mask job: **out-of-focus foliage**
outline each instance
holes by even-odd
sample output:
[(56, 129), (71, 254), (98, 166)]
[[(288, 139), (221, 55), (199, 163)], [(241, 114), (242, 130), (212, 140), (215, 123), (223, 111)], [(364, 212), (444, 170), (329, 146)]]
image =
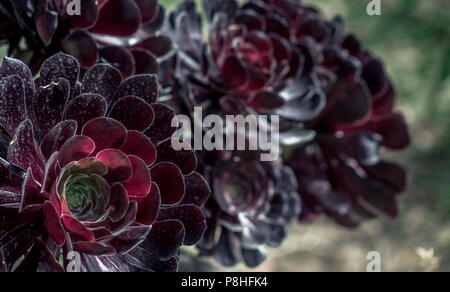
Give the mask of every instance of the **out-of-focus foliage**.
[[(325, 270), (329, 271), (342, 270), (365, 270), (365, 258), (368, 250), (379, 250), (383, 257), (383, 270), (405, 270), (409, 271), (450, 270), (450, 230), (447, 226), (450, 220), (450, 113), (450, 2), (445, 0), (428, 1), (424, 0), (398, 0), (382, 1), (382, 16), (367, 16), (366, 9), (369, 0), (302, 0), (306, 3), (317, 5), (330, 17), (340, 13), (345, 18), (347, 27), (361, 38), (363, 43), (384, 60), (388, 71), (396, 87), (399, 100), (398, 108), (405, 113), (412, 128), (413, 146), (405, 154), (395, 153), (396, 158), (400, 155), (410, 170), (410, 186), (404, 197), (401, 217), (393, 223), (385, 222), (377, 222), (371, 223), (352, 233), (338, 229), (328, 223), (297, 227), (288, 241), (280, 248), (273, 252), (272, 259), (260, 270), (281, 270), (296, 271)], [(429, 252), (433, 265), (429, 265), (430, 260), (423, 257), (423, 248)], [(163, 1), (172, 4), (179, 0)]]

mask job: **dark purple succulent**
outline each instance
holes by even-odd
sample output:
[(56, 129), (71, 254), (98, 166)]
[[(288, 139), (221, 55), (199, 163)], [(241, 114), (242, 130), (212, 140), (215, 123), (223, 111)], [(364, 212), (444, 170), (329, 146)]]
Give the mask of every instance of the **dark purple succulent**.
[(381, 213), (394, 218), (398, 212), (397, 198), (406, 188), (406, 171), (399, 165), (382, 159), (381, 154), (383, 149), (400, 150), (405, 149), (410, 143), (408, 128), (403, 116), (394, 110), (395, 98), (395, 91), (385, 72), (383, 63), (362, 47), (357, 38), (353, 35), (344, 33), (343, 27), (338, 23), (328, 22), (317, 12), (312, 10), (303, 17), (314, 20), (316, 30), (334, 25), (337, 38), (326, 34), (320, 41), (316, 40), (314, 70), (320, 78), (322, 90), (326, 95), (326, 106), (319, 116), (306, 124), (306, 128), (316, 132), (316, 138), (311, 142), (294, 150), (288, 162), (297, 175), (304, 206), (301, 219), (309, 220), (324, 212), (337, 222), (348, 227), (355, 227), (365, 220), (374, 218)]
[(203, 238), (198, 245), (202, 255), (211, 256), (224, 266), (233, 266), (242, 261), (250, 267), (256, 267), (266, 259), (265, 245), (272, 247), (279, 247), (288, 234), (288, 227), (292, 219), (297, 217), (300, 211), (299, 195), (297, 193), (297, 182), (295, 176), (290, 168), (282, 165), (281, 161), (271, 162), (260, 162), (254, 153), (209, 152), (201, 154), (203, 172), (211, 185), (213, 196), (207, 203), (204, 208), (207, 219), (207, 230)]
[(236, 1), (209, 0), (203, 1), (207, 20), (207, 36), (203, 38), (201, 14), (197, 13), (194, 0), (183, 0), (176, 10), (171, 14), (169, 20), (172, 30), (170, 34), (179, 51), (180, 67), (180, 78), (185, 79), (190, 93), (191, 102), (196, 105), (201, 105), (215, 112), (228, 111), (233, 107), (243, 108), (249, 113), (278, 114), (282, 120), (282, 124), (289, 129), (313, 118), (323, 109), (325, 99), (320, 87), (316, 86), (319, 80), (312, 70), (312, 41), (293, 28), (296, 20), (292, 18), (292, 11), (302, 7), (291, 1), (274, 1), (274, 6), (267, 1), (249, 1), (241, 5)]
[(88, 70), (81, 81), (77, 82), (80, 70), (77, 59), (61, 53), (46, 60), (41, 67), (39, 79), (34, 80), (28, 67), (18, 60), (5, 58), (0, 69), (0, 124), (5, 131), (0, 145), (7, 148), (0, 158), (0, 270), (13, 271), (64, 271), (69, 263), (72, 250), (81, 254), (81, 271), (176, 271), (179, 250), (182, 245), (193, 245), (199, 241), (205, 229), (205, 218), (200, 208), (209, 196), (209, 188), (202, 176), (195, 172), (198, 160), (192, 151), (175, 152), (171, 147), (170, 139), (175, 130), (169, 126), (174, 114), (169, 107), (155, 102), (158, 96), (158, 84), (154, 75), (138, 75), (123, 79), (121, 73), (110, 65), (97, 65)]
[(98, 62), (108, 63), (119, 69), (125, 78), (134, 74), (153, 74), (158, 72), (159, 68), (158, 62), (172, 50), (172, 45), (169, 38), (156, 34), (163, 23), (165, 15), (164, 8), (158, 4), (158, 0), (85, 0), (81, 1), (80, 15), (71, 15), (68, 11), (68, 5), (75, 1), (65, 0), (0, 0), (0, 16), (2, 20), (0, 26), (0, 43), (5, 42), (9, 45), (9, 55), (16, 56), (27, 61), (33, 73), (38, 71), (43, 61), (50, 56), (59, 52), (63, 51), (77, 58), (82, 68), (86, 69), (94, 65)]
[[(302, 123), (316, 117), (324, 107), (325, 96), (318, 85), (319, 79), (308, 63), (310, 58), (303, 42), (297, 42), (294, 35), (285, 34), (282, 29), (273, 31), (271, 23), (282, 16), (271, 11), (255, 10), (251, 3), (240, 5), (235, 1), (203, 1), (208, 23), (208, 35), (204, 39), (201, 16), (196, 10), (194, 1), (183, 0), (169, 18), (170, 35), (177, 46), (179, 65), (176, 71), (178, 83), (175, 92), (178, 108), (186, 114), (192, 116), (193, 107), (202, 107), (204, 114), (232, 115), (241, 114), (273, 114), (281, 117), (281, 130), (286, 132), (286, 136), (300, 142), (299, 135), (293, 136), (302, 127)], [(203, 255), (213, 256), (217, 261), (226, 266), (233, 266), (242, 261), (253, 268), (266, 259), (265, 246), (278, 247), (286, 237), (290, 221), (299, 215), (301, 206), (296, 178), (291, 169), (283, 164), (280, 158), (274, 162), (260, 162), (260, 152), (234, 151), (217, 151), (212, 153), (202, 152), (201, 171), (212, 187), (212, 197), (204, 207), (208, 228), (203, 239), (198, 246)]]
[(316, 134), (316, 138), (310, 143), (296, 147), (282, 139), (285, 149), (286, 162), (293, 168), (299, 181), (299, 192), (306, 203), (301, 215), (303, 219), (314, 217), (321, 213), (326, 213), (340, 223), (349, 226), (354, 226), (366, 218), (372, 218), (380, 212), (394, 217), (397, 213), (397, 195), (405, 189), (406, 174), (402, 166), (382, 160), (380, 151), (384, 148), (398, 150), (406, 148), (410, 141), (407, 126), (402, 116), (394, 111), (394, 89), (384, 71), (382, 62), (365, 50), (355, 36), (345, 33), (343, 21), (339, 16), (329, 22), (316, 8), (304, 5), (294, 0), (252, 0), (244, 1), (204, 0), (204, 9), (208, 23), (208, 34), (205, 42), (202, 32), (201, 16), (196, 11), (194, 1), (185, 0), (170, 17), (171, 37), (179, 48), (180, 67), (178, 76), (185, 86), (188, 106), (201, 106), (211, 112), (223, 114), (244, 113), (262, 113), (279, 114), (281, 118), (281, 130), (291, 138), (295, 138), (287, 131), (302, 125)]

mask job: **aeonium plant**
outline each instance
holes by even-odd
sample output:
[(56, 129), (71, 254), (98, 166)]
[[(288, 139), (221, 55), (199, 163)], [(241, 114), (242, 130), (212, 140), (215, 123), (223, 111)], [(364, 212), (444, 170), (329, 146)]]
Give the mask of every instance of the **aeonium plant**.
[(319, 81), (318, 77), (312, 69), (312, 58), (309, 38), (294, 33), (284, 21), (282, 15), (258, 9), (259, 1), (248, 1), (241, 4), (235, 0), (219, 0), (203, 1), (203, 10), (207, 15), (202, 15), (193, 0), (183, 0), (168, 18), (169, 34), (177, 47), (180, 64), (178, 69), (179, 75), (188, 89), (188, 96), (192, 104), (204, 106), (205, 111), (217, 113), (240, 113), (275, 114), (280, 116), (282, 129), (287, 131), (301, 127), (302, 123), (316, 117), (324, 107), (325, 97), (320, 87), (316, 86)]
[(8, 0), (1, 0), (0, 5), (0, 43), (5, 42), (8, 46), (9, 55), (25, 60), (33, 73), (37, 72), (45, 59), (61, 51), (76, 57), (82, 68), (87, 69), (99, 62), (108, 63), (120, 70), (125, 78), (134, 74), (154, 74), (158, 72), (160, 63), (173, 50), (169, 39), (157, 33), (164, 21), (165, 15), (165, 9), (155, 0), (87, 0), (79, 1), (80, 8), (79, 15), (72, 13), (69, 5), (74, 1), (66, 0), (26, 0), (22, 1)]
[(301, 206), (300, 200), (297, 190), (298, 186), (296, 178), (292, 170), (287, 166), (283, 164), (281, 160), (261, 162), (259, 158), (259, 153), (242, 151), (216, 151), (200, 153), (200, 169), (207, 179), (212, 189), (212, 198), (205, 204), (204, 209), (207, 220), (207, 229), (202, 239), (197, 246), (202, 256), (210, 256), (225, 266), (233, 266), (241, 262), (250, 267), (257, 267), (267, 258), (266, 247), (276, 248), (280, 246), (288, 235), (290, 223), (300, 214)]
[(80, 271), (176, 271), (181, 245), (195, 245), (200, 239), (205, 229), (205, 218), (201, 209), (209, 194), (209, 188), (202, 176), (195, 172), (198, 160), (192, 151), (174, 151), (170, 145), (170, 139), (175, 130), (169, 126), (174, 114), (169, 107), (157, 103), (158, 85), (155, 75), (137, 75), (124, 79), (118, 70), (108, 65), (97, 65), (88, 70), (79, 83), (79, 62), (73, 57), (60, 53), (49, 58), (42, 65), (38, 79), (34, 80), (28, 67), (18, 60), (5, 58), (0, 69), (0, 123), (5, 133), (2, 137), (2, 146), (7, 152), (0, 159), (0, 271), (66, 271), (74, 252), (79, 255), (81, 265), (75, 268)]
[[(364, 48), (356, 36), (345, 33), (342, 22), (327, 22), (319, 12), (299, 6), (308, 22), (304, 23), (305, 28), (321, 31), (322, 37), (315, 40), (316, 44), (314, 69), (320, 77), (322, 89), (326, 96), (326, 105), (320, 115), (306, 124), (306, 128), (312, 130), (316, 133), (314, 141), (296, 148), (290, 156), (286, 156), (286, 161), (294, 170), (299, 180), (299, 188), (304, 204), (300, 220), (309, 221), (324, 213), (339, 224), (353, 228), (366, 221), (382, 215), (393, 218), (399, 214), (398, 196), (405, 191), (407, 183), (407, 172), (400, 164), (383, 159), (383, 152), (387, 150), (401, 151), (410, 145), (410, 137), (406, 120), (395, 108), (396, 92), (382, 61)], [(284, 1), (268, 1), (275, 7)], [(334, 27), (332, 34), (327, 27)]]
[[(365, 49), (354, 35), (346, 33), (342, 17), (327, 20), (317, 8), (303, 4), (296, 0), (250, 0), (246, 1), (204, 0), (201, 14), (192, 0), (183, 0), (169, 18), (170, 36), (178, 48), (179, 67), (177, 76), (186, 90), (182, 99), (188, 112), (194, 104), (219, 115), (236, 114), (276, 114), (280, 116), (281, 143), (284, 147), (283, 162), (293, 170), (298, 182), (297, 189), (303, 207), (299, 217), (302, 223), (324, 214), (343, 226), (354, 227), (381, 214), (394, 218), (398, 212), (398, 196), (406, 188), (406, 172), (400, 165), (384, 160), (381, 154), (384, 149), (404, 150), (410, 142), (407, 124), (402, 115), (395, 110), (395, 90), (386, 73), (382, 61)], [(207, 167), (202, 170), (211, 182), (213, 194), (205, 209), (214, 210), (223, 217), (213, 222), (212, 226), (224, 226), (221, 239), (216, 235), (206, 246), (202, 241), (201, 250), (217, 257), (220, 262), (232, 265), (242, 259), (249, 265), (262, 261), (253, 261), (258, 253), (254, 252), (259, 245), (253, 245), (251, 257), (242, 241), (244, 232), (231, 232), (255, 225), (251, 220), (240, 220), (247, 215), (237, 216), (229, 210), (240, 210), (240, 200), (229, 200), (227, 205), (223, 204), (223, 198), (240, 192), (251, 198), (253, 190), (266, 183), (268, 179), (255, 179), (250, 175), (240, 173), (234, 183), (241, 184), (249, 176), (248, 187), (227, 189), (219, 184), (228, 185), (231, 174), (223, 176), (224, 171), (211, 171), (207, 174), (206, 169), (224, 168), (228, 165), (240, 165), (232, 168), (244, 169), (249, 162), (227, 152), (205, 160)], [(314, 139), (305, 144), (297, 134), (299, 129), (310, 131)], [(259, 244), (268, 238), (259, 236)]]

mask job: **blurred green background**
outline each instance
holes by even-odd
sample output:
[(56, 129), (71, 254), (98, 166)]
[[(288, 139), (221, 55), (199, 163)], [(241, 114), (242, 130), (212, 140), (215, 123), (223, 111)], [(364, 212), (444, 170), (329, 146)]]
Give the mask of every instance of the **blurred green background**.
[[(304, 0), (302, 2), (319, 6), (329, 18), (337, 14), (345, 16), (348, 30), (356, 33), (367, 47), (384, 60), (398, 91), (398, 108), (408, 117), (414, 142), (410, 150), (400, 153), (386, 154), (406, 165), (410, 171), (410, 187), (401, 200), (401, 216), (395, 220), (380, 219), (366, 224), (357, 230), (347, 230), (337, 226), (324, 218), (311, 225), (293, 225), (289, 238), (281, 248), (269, 250), (270, 258), (256, 271), (366, 271), (368, 251), (378, 251), (382, 256), (382, 271), (450, 271), (450, 0), (382, 0), (382, 16), (367, 16), (366, 7), (370, 0)], [(172, 7), (182, 0), (158, 0), (167, 7)], [(205, 268), (204, 263), (188, 261), (190, 265), (196, 265), (196, 269)], [(238, 266), (232, 271), (248, 271), (244, 266)], [(5, 55), (5, 48), (0, 48), (0, 56)], [(194, 267), (184, 266), (188, 270)], [(187, 250), (188, 255), (194, 250)]]

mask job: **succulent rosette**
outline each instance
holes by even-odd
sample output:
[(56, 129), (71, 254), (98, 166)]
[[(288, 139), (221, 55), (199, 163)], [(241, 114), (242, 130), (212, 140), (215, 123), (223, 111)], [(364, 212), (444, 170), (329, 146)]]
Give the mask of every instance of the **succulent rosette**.
[(54, 54), (63, 51), (77, 58), (82, 68), (87, 69), (99, 62), (108, 63), (119, 69), (125, 78), (134, 74), (153, 74), (158, 72), (161, 59), (167, 56), (172, 49), (171, 41), (166, 37), (157, 34), (165, 19), (165, 9), (155, 0), (86, 0), (80, 1), (80, 7), (74, 6), (75, 1), (63, 0), (26, 0), (22, 1), (8, 0), (0, 0), (0, 16), (2, 20), (0, 27), (0, 43), (5, 42), (9, 45), (9, 54), (27, 61), (33, 73), (38, 71), (43, 61)]
[[(324, 213), (340, 224), (350, 227), (355, 227), (366, 220), (374, 218), (381, 213), (394, 218), (398, 213), (397, 197), (406, 189), (406, 172), (402, 166), (382, 159), (382, 150), (403, 150), (411, 143), (406, 122), (402, 115), (395, 111), (395, 90), (386, 73), (382, 61), (363, 48), (358, 39), (353, 34), (345, 34), (343, 25), (339, 22), (327, 22), (317, 11), (311, 10), (303, 17), (313, 20), (309, 29), (316, 34), (322, 35), (320, 44), (315, 51), (314, 68), (320, 78), (322, 90), (326, 95), (326, 106), (318, 117), (306, 124), (306, 128), (316, 131), (316, 137), (313, 142), (295, 149), (287, 160), (297, 175), (304, 206), (301, 219), (310, 220)], [(334, 24), (335, 36), (331, 37), (324, 29)]]
[(213, 112), (231, 111), (235, 108), (243, 108), (249, 113), (275, 114), (279, 115), (285, 128), (291, 129), (317, 116), (324, 106), (325, 97), (320, 87), (316, 86), (319, 80), (312, 70), (312, 46), (309, 37), (295, 30), (291, 12), (299, 6), (295, 2), (277, 1), (248, 1), (241, 5), (236, 1), (207, 0), (202, 2), (207, 21), (207, 35), (203, 38), (202, 17), (197, 11), (193, 0), (184, 0), (170, 16), (169, 25), (172, 29), (170, 34), (179, 51), (180, 67), (180, 78), (185, 79), (190, 94), (191, 102), (196, 105), (201, 105)]
[(66, 271), (74, 251), (80, 255), (81, 265), (78, 269), (82, 271), (173, 271), (177, 269), (178, 253), (182, 245), (193, 245), (201, 238), (205, 228), (205, 218), (200, 208), (209, 196), (209, 188), (202, 176), (195, 172), (198, 160), (192, 151), (173, 151), (170, 140), (175, 130), (169, 126), (174, 114), (169, 107), (157, 103), (158, 85), (155, 75), (137, 75), (124, 79), (118, 70), (109, 65), (102, 64), (91, 67), (79, 83), (79, 64), (73, 57), (60, 53), (43, 62), (38, 80), (34, 80), (28, 67), (18, 60), (5, 58), (0, 69), (0, 122), (8, 142), (6, 155), (0, 158), (0, 271)]
[[(241, 113), (262, 113), (279, 114), (281, 118), (281, 142), (286, 148), (284, 161), (293, 168), (299, 181), (299, 192), (304, 202), (301, 219), (311, 219), (324, 212), (341, 224), (352, 227), (381, 213), (393, 217), (398, 213), (397, 197), (406, 187), (406, 171), (399, 165), (382, 159), (382, 149), (401, 150), (407, 147), (410, 142), (407, 126), (403, 116), (394, 110), (395, 91), (385, 72), (382, 62), (365, 49), (354, 35), (345, 33), (343, 20), (339, 16), (327, 21), (318, 9), (294, 0), (251, 0), (242, 2), (214, 0), (203, 2), (208, 25), (207, 42), (203, 36), (201, 15), (197, 13), (194, 2), (188, 0), (182, 2), (169, 19), (172, 38), (180, 50), (180, 78), (185, 80), (189, 105), (199, 105), (211, 112), (226, 114)], [(286, 142), (296, 138), (288, 130), (301, 125), (317, 134), (313, 142), (296, 147)], [(287, 136), (288, 140), (283, 139), (283, 131)]]
[[(324, 107), (325, 96), (321, 90), (319, 77), (312, 69), (307, 45), (310, 41), (297, 39), (294, 34), (286, 33), (282, 28), (276, 29), (271, 23), (282, 18), (282, 13), (276, 13), (265, 2), (252, 1), (241, 5), (236, 1), (203, 1), (203, 7), (208, 21), (207, 36), (203, 38), (202, 17), (197, 11), (194, 1), (184, 0), (169, 17), (169, 33), (178, 51), (177, 83), (175, 87), (177, 107), (186, 114), (192, 116), (193, 107), (202, 107), (204, 115), (215, 113), (223, 118), (227, 115), (272, 114), (280, 117), (281, 143), (300, 145), (305, 139), (302, 130), (303, 123), (317, 117)], [(286, 237), (291, 219), (299, 217), (301, 205), (297, 181), (293, 171), (279, 159), (274, 162), (261, 162), (259, 151), (216, 151), (200, 153), (200, 171), (207, 179), (212, 189), (212, 196), (204, 208), (207, 218), (207, 231), (198, 246), (202, 255), (212, 256), (220, 263), (226, 266), (233, 266), (241, 262), (251, 267), (259, 266), (266, 258), (265, 246), (279, 247)], [(288, 30), (290, 25), (281, 19), (281, 26)], [(247, 133), (246, 139), (254, 138), (254, 133)], [(270, 124), (259, 124), (259, 128), (269, 126)], [(258, 3), (264, 6), (262, 10), (258, 9)]]
[(288, 234), (288, 227), (292, 219), (298, 217), (301, 206), (297, 192), (297, 182), (294, 174), (289, 167), (282, 165), (281, 161), (269, 162), (260, 162), (254, 153), (240, 151), (235, 153), (221, 152), (202, 153), (200, 166), (212, 189), (212, 197), (206, 204), (204, 208), (207, 219), (207, 229), (203, 238), (197, 246), (201, 250), (201, 255), (214, 257), (218, 262), (225, 266), (233, 266), (241, 262), (251, 267), (255, 267), (261, 264), (266, 258), (265, 246), (274, 247), (280, 246)]

